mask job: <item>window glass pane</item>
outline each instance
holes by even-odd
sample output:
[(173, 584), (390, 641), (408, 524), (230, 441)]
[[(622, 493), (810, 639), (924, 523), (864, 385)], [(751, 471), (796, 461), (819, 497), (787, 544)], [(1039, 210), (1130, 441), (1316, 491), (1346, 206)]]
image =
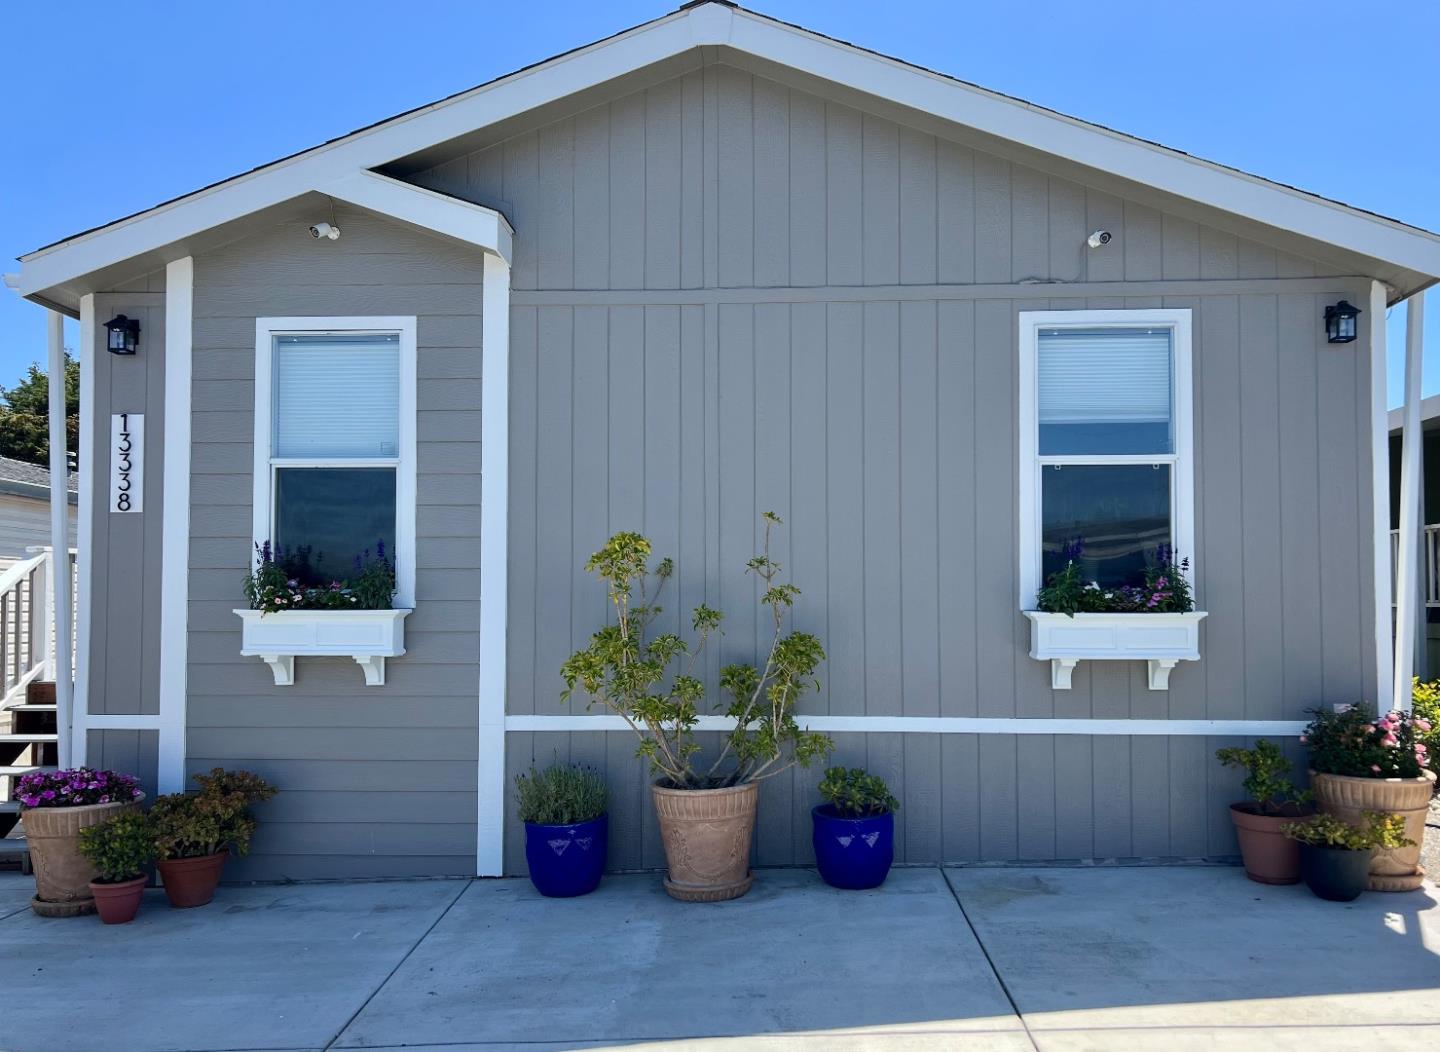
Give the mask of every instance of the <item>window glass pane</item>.
[(368, 335), (336, 335), (306, 334), (274, 337), (274, 455), (278, 457), (332, 458), (398, 456), (399, 338), (396, 334)]
[(282, 565), (304, 584), (327, 584), (333, 580), (346, 580), (354, 571), (355, 557), (369, 551), (374, 554), (381, 541), (392, 560), (396, 525), (396, 471), (392, 468), (281, 468), (276, 470), (274, 542), (280, 550)]
[(1037, 354), (1039, 449), (1040, 455), (1173, 453), (1172, 418), (1171, 333), (1170, 329), (1113, 329), (1105, 330), (1043, 329), (1039, 332)]
[(1171, 546), (1170, 509), (1171, 470), (1169, 465), (1042, 466), (1042, 580), (1064, 568), (1074, 550), (1084, 578), (1108, 587), (1143, 583), (1144, 570), (1159, 563), (1162, 548)]

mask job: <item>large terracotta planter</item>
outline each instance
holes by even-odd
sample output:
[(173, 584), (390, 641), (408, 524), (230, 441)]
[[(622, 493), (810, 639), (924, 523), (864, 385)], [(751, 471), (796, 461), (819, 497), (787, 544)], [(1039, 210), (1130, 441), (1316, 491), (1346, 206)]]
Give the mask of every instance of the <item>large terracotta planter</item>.
[(666, 854), (668, 874), (663, 886), (671, 896), (681, 901), (712, 902), (737, 898), (747, 893), (753, 881), (748, 864), (758, 800), (758, 782), (734, 787), (705, 790), (676, 790), (652, 784), (652, 793)]
[(171, 906), (179, 909), (199, 907), (207, 904), (212, 900), (228, 855), (227, 849), (215, 854), (197, 857), (162, 860), (156, 863), (163, 882), (164, 889)]
[(80, 831), (102, 823), (120, 812), (138, 809), (143, 796), (135, 800), (73, 807), (39, 808), (22, 808), (20, 814), (36, 882), (36, 894), (31, 907), (41, 916), (70, 916), (94, 912), (95, 906), (89, 885), (99, 874), (80, 852)]
[(1424, 837), (1425, 822), (1436, 776), (1428, 771), (1418, 779), (1372, 779), (1319, 773), (1311, 771), (1311, 786), (1320, 811), (1354, 824), (1362, 823), (1362, 812), (1369, 811), (1400, 815), (1404, 821), (1406, 837), (1414, 841), (1414, 846), (1394, 849), (1376, 849), (1370, 863), (1369, 891), (1411, 891), (1421, 887), (1425, 874), (1418, 861)]
[(1273, 816), (1254, 813), (1249, 804), (1232, 804), (1230, 810), (1240, 849), (1245, 872), (1250, 880), (1265, 884), (1285, 885), (1298, 883), (1301, 876), (1299, 844), (1283, 835), (1283, 827), (1301, 816), (1299, 809), (1295, 808), (1294, 813)]

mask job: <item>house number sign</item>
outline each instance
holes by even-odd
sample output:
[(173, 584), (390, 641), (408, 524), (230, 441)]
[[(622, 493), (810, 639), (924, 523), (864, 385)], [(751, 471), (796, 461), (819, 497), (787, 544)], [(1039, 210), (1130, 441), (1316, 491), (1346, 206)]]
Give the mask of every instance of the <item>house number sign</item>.
[(139, 513), (143, 510), (144, 454), (144, 416), (139, 414), (120, 413), (112, 415), (110, 460), (111, 470), (109, 509), (112, 513)]

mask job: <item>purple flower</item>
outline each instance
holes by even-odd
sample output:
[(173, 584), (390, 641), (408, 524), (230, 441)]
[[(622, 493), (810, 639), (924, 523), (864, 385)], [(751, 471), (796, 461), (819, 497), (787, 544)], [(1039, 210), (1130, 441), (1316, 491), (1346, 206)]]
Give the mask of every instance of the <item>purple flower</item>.
[(1083, 535), (1066, 542), (1062, 548), (1061, 556), (1069, 562), (1072, 562), (1079, 559), (1083, 553), (1085, 545), (1085, 539)]

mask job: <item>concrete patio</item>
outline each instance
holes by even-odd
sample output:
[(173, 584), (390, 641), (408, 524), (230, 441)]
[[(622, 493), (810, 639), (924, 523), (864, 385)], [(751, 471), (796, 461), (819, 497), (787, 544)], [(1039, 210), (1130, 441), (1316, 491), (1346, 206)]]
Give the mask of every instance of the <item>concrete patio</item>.
[(0, 946), (10, 962), (0, 1047), (18, 1052), (158, 1052), (162, 1050), (475, 1049), (660, 1048), (1041, 1050), (1255, 1048), (1320, 1050), (1413, 1045), (1440, 1037), (1440, 900), (1433, 889), (1406, 895), (1368, 894), (1349, 906), (1320, 902), (1302, 888), (1263, 888), (1231, 868), (1054, 868), (897, 869), (882, 890), (834, 892), (808, 870), (762, 870), (750, 896), (730, 904), (690, 907), (667, 900), (655, 875), (612, 877), (584, 900), (544, 900), (520, 879), (224, 887), (209, 908), (172, 912), (154, 891), (134, 925), (106, 928), (91, 918), (48, 922), (29, 913), (27, 878), (0, 881)]

